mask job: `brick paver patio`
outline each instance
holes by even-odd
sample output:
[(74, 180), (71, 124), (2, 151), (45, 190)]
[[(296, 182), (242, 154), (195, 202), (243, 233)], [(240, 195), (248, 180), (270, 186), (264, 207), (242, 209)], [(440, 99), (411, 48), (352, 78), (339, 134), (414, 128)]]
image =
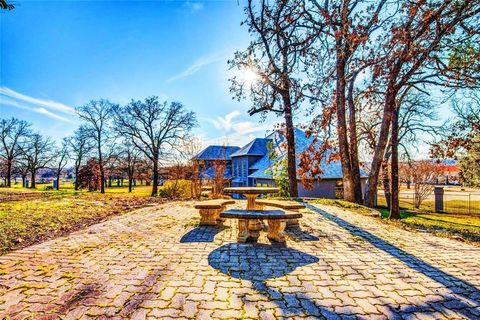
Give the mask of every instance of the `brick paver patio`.
[(236, 244), (235, 228), (195, 227), (199, 216), (191, 203), (177, 203), (142, 209), (110, 220), (71, 235), (26, 248), (0, 257), (0, 318), (71, 319), (125, 318), (129, 319), (160, 318), (267, 318), (395, 318), (422, 319), (459, 318), (480, 319), (480, 248), (453, 240), (405, 230), (379, 223), (373, 218), (361, 216), (330, 207), (309, 207), (315, 211), (304, 215), (301, 231), (289, 231), (288, 246), (270, 245), (262, 233), (259, 244)]

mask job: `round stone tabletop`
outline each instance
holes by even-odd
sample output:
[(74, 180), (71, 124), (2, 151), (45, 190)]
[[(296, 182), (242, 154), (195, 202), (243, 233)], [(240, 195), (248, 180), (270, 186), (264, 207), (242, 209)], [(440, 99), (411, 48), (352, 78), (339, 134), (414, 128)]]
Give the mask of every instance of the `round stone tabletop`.
[(271, 187), (230, 187), (224, 189), (224, 192), (228, 193), (249, 194), (264, 194), (277, 193), (280, 191), (279, 188)]

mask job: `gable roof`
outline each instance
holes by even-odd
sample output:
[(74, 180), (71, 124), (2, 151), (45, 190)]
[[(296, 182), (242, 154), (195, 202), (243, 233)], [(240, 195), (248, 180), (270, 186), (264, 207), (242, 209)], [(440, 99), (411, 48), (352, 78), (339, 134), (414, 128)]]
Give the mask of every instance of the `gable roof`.
[(267, 146), (269, 139), (265, 138), (256, 138), (250, 142), (239, 150), (230, 155), (232, 156), (230, 157), (249, 156), (261, 156), (265, 155), (268, 151)]
[(231, 155), (235, 152), (240, 149), (239, 147), (235, 146), (225, 146), (211, 145), (213, 146), (209, 146), (202, 151), (193, 158), (196, 160), (230, 160)]
[[(202, 179), (208, 179), (212, 180), (215, 179), (215, 168), (213, 167), (208, 167), (200, 172), (199, 177)], [(226, 165), (224, 169), (224, 179), (232, 179), (232, 169), (230, 165)]]
[[(321, 179), (341, 179), (343, 175), (342, 170), (341, 162), (337, 160), (327, 163), (325, 156), (320, 163), (320, 168), (323, 172), (320, 176)], [(249, 178), (264, 179), (273, 179), (270, 169), (273, 163), (272, 162), (266, 154), (249, 168), (258, 170), (248, 176)], [(312, 137), (307, 138), (302, 130), (295, 128), (295, 135), (296, 153), (298, 154), (305, 150), (313, 141)], [(278, 134), (273, 134), (268, 137), (274, 141), (274, 148), (281, 154), (274, 161), (280, 160), (287, 155), (285, 151), (280, 149), (279, 146), (285, 139), (282, 135), (277, 133)], [(365, 170), (360, 169), (360, 175), (362, 178), (368, 176)], [(296, 169), (299, 170), (299, 159), (296, 157)]]

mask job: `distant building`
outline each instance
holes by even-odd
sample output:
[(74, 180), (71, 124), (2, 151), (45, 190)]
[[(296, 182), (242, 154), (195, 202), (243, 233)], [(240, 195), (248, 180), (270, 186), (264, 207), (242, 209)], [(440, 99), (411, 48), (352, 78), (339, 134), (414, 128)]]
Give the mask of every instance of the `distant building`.
[[(213, 179), (215, 173), (213, 163), (217, 160), (225, 161), (226, 169), (223, 176), (230, 181), (232, 186), (275, 186), (275, 181), (272, 175), (271, 170), (272, 164), (281, 158), (286, 156), (286, 152), (280, 146), (286, 140), (277, 130), (264, 138), (256, 138), (241, 148), (233, 146), (210, 146), (198, 154), (194, 159), (199, 162), (200, 170), (200, 177), (204, 179)], [(298, 181), (298, 191), (300, 197), (336, 198), (336, 191), (342, 187), (342, 176), (341, 163), (337, 160), (329, 162), (323, 160), (320, 165), (323, 172), (319, 180), (314, 182), (314, 186), (313, 190), (308, 190)], [(312, 142), (312, 138), (306, 138), (304, 132), (299, 129), (295, 129), (295, 141), (297, 154), (303, 152)], [(367, 175), (365, 171), (361, 169), (362, 188), (365, 187)], [(277, 155), (277, 159), (270, 159), (269, 152), (269, 148)]]
[(460, 169), (458, 165), (456, 160), (449, 159), (445, 160), (444, 160), (439, 163), (439, 167), (441, 174), (438, 182), (439, 184), (443, 184), (450, 185), (448, 184), (458, 185), (460, 182)]
[(224, 175), (224, 179), (228, 181), (232, 180), (233, 176), (232, 177), (231, 154), (232, 154), (240, 149), (239, 147), (235, 146), (223, 146), (213, 145), (209, 146), (193, 158), (199, 168), (199, 173), (200, 179), (209, 180), (213, 180), (215, 176), (215, 163), (222, 162), (225, 166)]

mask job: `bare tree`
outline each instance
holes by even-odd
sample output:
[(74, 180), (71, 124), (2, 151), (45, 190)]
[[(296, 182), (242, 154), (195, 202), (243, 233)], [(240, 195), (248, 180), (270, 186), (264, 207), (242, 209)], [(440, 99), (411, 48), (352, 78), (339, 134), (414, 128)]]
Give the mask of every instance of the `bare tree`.
[(22, 144), (20, 148), (21, 152), (21, 156), (26, 164), (30, 173), (31, 177), (31, 188), (36, 188), (36, 174), (40, 168), (41, 169), (45, 168), (51, 163), (55, 156), (53, 152), (54, 143), (50, 138), (44, 137), (38, 133), (34, 133), (29, 136), (26, 141)]
[(399, 170), (402, 180), (408, 180), (414, 183), (414, 204), (416, 209), (420, 208), (422, 202), (430, 196), (434, 190), (435, 184), (441, 174), (441, 171), (438, 164), (431, 160), (423, 160), (415, 161), (411, 160), (400, 165), (400, 170)]
[(120, 152), (120, 156), (122, 165), (127, 173), (128, 181), (128, 186), (129, 192), (132, 192), (134, 179), (135, 171), (137, 165), (140, 160), (140, 150), (132, 143), (130, 139), (126, 138), (123, 143), (123, 146)]
[(60, 177), (63, 170), (67, 164), (69, 159), (69, 139), (67, 138), (63, 138), (60, 147), (55, 150), (55, 156), (56, 164), (55, 168), (56, 174), (56, 190), (60, 190)]
[(452, 43), (457, 43), (472, 36), (471, 30), (476, 30), (475, 26), (480, 10), (480, 2), (472, 0), (465, 0), (457, 1), (451, 0), (439, 1), (435, 0), (425, 1), (409, 2), (403, 5), (397, 18), (389, 31), (384, 34), (379, 41), (384, 42), (384, 50), (382, 62), (375, 65), (373, 69), (373, 77), (377, 85), (379, 84), (385, 88), (383, 115), (380, 130), (378, 135), (367, 186), (365, 201), (367, 205), (372, 206), (376, 195), (378, 178), (381, 165), (389, 140), (391, 147), (391, 184), (392, 185), (390, 219), (400, 219), (398, 195), (399, 189), (398, 166), (399, 110), (401, 106), (397, 102), (402, 95), (413, 88), (420, 91), (426, 92), (425, 85), (448, 85), (452, 78), (447, 79), (448, 69), (443, 62), (446, 58), (441, 55), (450, 48)]
[(94, 146), (91, 139), (89, 137), (88, 127), (82, 125), (74, 132), (73, 136), (69, 137), (68, 142), (71, 156), (74, 161), (74, 166), (75, 178), (74, 189), (77, 190), (79, 189), (78, 176), (79, 170), (82, 165), (84, 160), (88, 157), (89, 153), (93, 150)]
[[(361, 188), (360, 167), (358, 156), (357, 117), (353, 94), (356, 79), (360, 73), (373, 64), (376, 56), (366, 48), (372, 36), (388, 18), (384, 20), (379, 19), (380, 14), (385, 12), (387, 0), (372, 1), (368, 6), (361, 6), (361, 1), (355, 0), (322, 1), (312, 0), (304, 11), (305, 16), (307, 21), (311, 22), (312, 28), (318, 30), (318, 46), (320, 53), (315, 54), (311, 65), (318, 70), (317, 64), (321, 64), (322, 67), (327, 66), (327, 71), (320, 70), (318, 83), (313, 86), (313, 93), (317, 95), (322, 91), (330, 91), (320, 97), (313, 97), (312, 101), (317, 103), (319, 99), (322, 106), (326, 100), (332, 104), (336, 121), (335, 125), (338, 144), (339, 157), (342, 165), (343, 192), (345, 200), (360, 203), (363, 197)], [(326, 112), (330, 112), (330, 108), (326, 108)], [(333, 89), (329, 83), (334, 83)], [(388, 13), (383, 16), (389, 17)]]
[[(398, 144), (404, 157), (410, 160), (410, 154), (413, 149), (417, 149), (419, 144), (422, 140), (422, 135), (427, 137), (429, 136), (433, 138), (437, 133), (439, 127), (433, 124), (438, 118), (436, 110), (431, 98), (427, 95), (421, 92), (416, 91), (406, 92), (406, 95), (399, 97), (397, 104), (401, 105), (399, 117), (399, 131)], [(374, 152), (376, 141), (381, 123), (381, 111), (382, 107), (381, 100), (383, 93), (376, 96), (377, 100), (371, 98), (363, 100), (359, 105), (365, 104), (365, 109), (360, 107), (359, 112), (358, 126), (359, 130), (359, 140), (366, 142), (364, 146), (370, 154)], [(388, 208), (390, 208), (390, 199), (391, 195), (390, 180), (391, 172), (389, 165), (391, 154), (391, 143), (388, 139), (387, 145), (381, 167), (381, 178)]]
[(231, 78), (231, 91), (238, 100), (245, 99), (248, 94), (254, 105), (249, 111), (250, 115), (259, 113), (265, 116), (269, 112), (283, 117), (287, 149), (287, 162), (289, 186), (289, 192), (292, 197), (298, 196), (297, 183), (295, 137), (294, 124), (294, 112), (300, 105), (304, 97), (300, 73), (302, 66), (301, 61), (314, 39), (314, 30), (307, 27), (302, 22), (303, 0), (288, 1), (284, 0), (273, 2), (262, 0), (257, 7), (253, 1), (249, 0), (245, 10), (247, 17), (245, 23), (250, 33), (254, 38), (246, 50), (241, 52), (236, 52), (233, 60), (229, 61), (230, 66), (239, 70), (243, 75)]
[(112, 138), (109, 126), (113, 114), (114, 104), (107, 100), (102, 99), (97, 101), (93, 100), (82, 106), (76, 108), (76, 111), (80, 118), (86, 122), (85, 127), (89, 137), (94, 141), (97, 151), (98, 162), (100, 169), (102, 185), (101, 186), (101, 193), (105, 193), (105, 165), (104, 160), (109, 157), (105, 157), (104, 150), (110, 144), (112, 144)]
[(177, 162), (184, 164), (189, 176), (191, 179), (191, 192), (192, 198), (199, 199), (201, 196), (201, 188), (200, 169), (197, 161), (193, 158), (202, 150), (200, 141), (196, 136), (191, 136), (181, 142), (179, 149), (176, 155), (177, 157)]
[(30, 124), (25, 121), (14, 118), (8, 119), (2, 119), (0, 122), (0, 138), (2, 146), (2, 151), (0, 154), (1, 158), (3, 158), (5, 162), (6, 170), (6, 186), (11, 188), (11, 177), (12, 167), (16, 158), (21, 154), (20, 145), (22, 141), (29, 135), (30, 131)]
[(170, 151), (178, 148), (179, 142), (185, 139), (190, 135), (190, 131), (197, 123), (194, 112), (187, 111), (181, 103), (177, 102), (173, 102), (169, 104), (166, 102), (159, 102), (158, 97), (153, 96), (145, 99), (145, 101), (133, 101), (124, 107), (115, 107), (115, 129), (120, 135), (124, 135), (130, 138), (132, 142), (152, 163), (153, 171), (153, 183), (151, 196), (155, 196), (158, 194), (159, 164), (160, 157)]

